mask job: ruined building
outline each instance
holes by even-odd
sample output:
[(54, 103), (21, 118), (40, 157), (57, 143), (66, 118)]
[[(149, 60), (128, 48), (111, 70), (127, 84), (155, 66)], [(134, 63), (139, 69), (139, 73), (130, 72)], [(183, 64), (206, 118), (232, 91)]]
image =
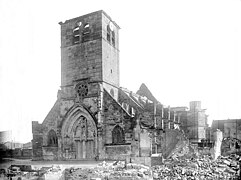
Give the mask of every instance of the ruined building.
[(206, 115), (205, 111), (206, 110), (201, 108), (201, 102), (199, 101), (194, 101), (190, 102), (190, 109), (187, 114), (187, 134), (191, 142), (195, 143), (199, 142), (203, 139), (206, 139), (206, 129), (208, 128), (207, 119), (208, 116)]
[(178, 109), (162, 106), (143, 83), (136, 94), (124, 88), (120, 88), (119, 79), (119, 26), (103, 11), (95, 12), (59, 23), (61, 27), (61, 88), (58, 93), (57, 100), (41, 125), (35, 121), (32, 122), (32, 128), (33, 138), (32, 143), (34, 160), (62, 160), (75, 159), (79, 160), (86, 159), (123, 159), (130, 157), (144, 161), (150, 160), (151, 154), (156, 153), (168, 154), (174, 148), (176, 143), (180, 140), (181, 134), (180, 128), (181, 124), (185, 124), (187, 115), (185, 108)]
[(227, 119), (225, 120), (213, 120), (211, 128), (211, 135), (210, 139), (213, 140), (214, 138), (214, 136), (213, 136), (216, 131), (219, 130), (221, 131), (223, 135), (222, 148), (222, 154), (225, 155), (231, 153), (241, 153), (241, 119)]

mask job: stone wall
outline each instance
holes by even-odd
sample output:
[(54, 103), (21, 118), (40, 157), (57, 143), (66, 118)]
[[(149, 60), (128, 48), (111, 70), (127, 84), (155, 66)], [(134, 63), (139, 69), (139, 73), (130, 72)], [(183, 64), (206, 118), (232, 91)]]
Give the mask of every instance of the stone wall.
[(148, 166), (151, 166), (152, 162), (152, 161), (151, 157), (131, 157), (130, 160), (132, 163), (141, 164)]
[(43, 149), (43, 159), (46, 160), (58, 160), (58, 147), (48, 147), (44, 146)]
[(32, 157), (32, 151), (33, 153), (32, 149), (22, 149), (22, 156), (25, 158), (31, 159)]
[(139, 141), (140, 145), (140, 156), (144, 157), (148, 157), (151, 156), (151, 149), (152, 145), (151, 144), (152, 142), (147, 131), (143, 130), (144, 131), (140, 133), (140, 137)]
[(37, 122), (38, 121), (33, 121), (32, 124), (32, 129), (33, 137), (32, 142), (33, 156), (33, 160), (42, 160), (43, 156), (42, 148), (43, 142), (43, 129), (42, 125)]
[(106, 145), (105, 147), (106, 155), (106, 159), (117, 160), (124, 160), (127, 158), (125, 157), (130, 157), (131, 153), (131, 145), (129, 144), (125, 144), (123, 145)]
[[(101, 11), (99, 11), (94, 13), (76, 18), (69, 20), (61, 24), (61, 81), (61, 85), (63, 86), (71, 84), (74, 80), (86, 78), (91, 78), (91, 80), (102, 80), (102, 69), (101, 65), (102, 57), (102, 47), (101, 43), (102, 39), (102, 15)], [(79, 36), (80, 40), (79, 43), (74, 44), (74, 39), (73, 31), (77, 26), (80, 21), (81, 25), (79, 28)], [(84, 35), (83, 31), (85, 31), (85, 25), (89, 24), (88, 33)], [(88, 39), (83, 40), (84, 36)]]
[(23, 149), (18, 148), (14, 149), (7, 149), (3, 151), (0, 151), (0, 158), (10, 158), (25, 159), (32, 159), (33, 155), (33, 153), (32, 149)]
[(172, 152), (175, 148), (178, 142), (182, 139), (184, 139), (183, 135), (180, 131), (172, 129), (168, 129), (164, 131), (166, 132), (164, 133), (163, 133), (158, 137), (160, 140), (160, 145), (158, 149), (159, 149), (158, 151), (162, 153), (164, 158), (168, 157), (169, 154), (172, 153)]

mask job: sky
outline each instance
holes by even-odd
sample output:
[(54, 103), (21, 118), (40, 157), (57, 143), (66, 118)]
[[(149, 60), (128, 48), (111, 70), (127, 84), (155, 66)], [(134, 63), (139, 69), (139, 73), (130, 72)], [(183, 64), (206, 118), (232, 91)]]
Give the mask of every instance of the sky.
[(0, 131), (11, 130), (14, 141), (29, 142), (32, 138), (31, 121), (37, 121), (41, 124), (57, 98), (57, 92), (60, 88), (60, 27), (59, 22), (99, 10), (103, 10), (121, 27), (120, 34), (120, 85), (134, 92), (138, 90), (141, 83), (145, 83), (159, 101), (164, 105), (189, 107), (189, 101), (201, 101), (204, 108), (209, 116), (208, 121), (223, 119), (241, 118), (241, 9), (241, 0), (131, 0), (116, 1), (112, 0), (50, 0), (0, 0), (0, 114)]

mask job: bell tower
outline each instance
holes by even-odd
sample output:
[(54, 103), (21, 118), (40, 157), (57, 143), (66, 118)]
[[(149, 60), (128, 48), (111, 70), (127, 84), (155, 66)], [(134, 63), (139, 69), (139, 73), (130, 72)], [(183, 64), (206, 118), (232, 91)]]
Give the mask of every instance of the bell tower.
[[(60, 22), (61, 28), (61, 87), (66, 90), (65, 93), (71, 95), (71, 90), (67, 91), (65, 87), (75, 86), (76, 82), (100, 83), (116, 100), (118, 98), (119, 76), (119, 26), (102, 10), (95, 12), (65, 21), (64, 23)], [(87, 85), (84, 83), (81, 86), (79, 93), (88, 93)]]

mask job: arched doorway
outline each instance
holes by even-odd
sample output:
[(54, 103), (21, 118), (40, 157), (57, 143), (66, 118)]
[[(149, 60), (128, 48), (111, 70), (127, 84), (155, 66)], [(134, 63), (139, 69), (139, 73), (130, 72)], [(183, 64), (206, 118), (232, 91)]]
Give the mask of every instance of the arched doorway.
[(90, 159), (94, 159), (98, 153), (97, 146), (97, 129), (96, 124), (93, 118), (83, 107), (79, 106), (78, 106), (69, 111), (64, 122), (63, 123), (61, 132), (63, 141), (62, 147), (63, 153), (63, 157), (66, 159), (75, 159), (79, 160)]
[(80, 116), (80, 117), (75, 125), (73, 133), (74, 133), (74, 138), (76, 150), (76, 159), (93, 159), (95, 156), (95, 133), (96, 135), (95, 129), (93, 126), (93, 125), (90, 120), (83, 116)]

